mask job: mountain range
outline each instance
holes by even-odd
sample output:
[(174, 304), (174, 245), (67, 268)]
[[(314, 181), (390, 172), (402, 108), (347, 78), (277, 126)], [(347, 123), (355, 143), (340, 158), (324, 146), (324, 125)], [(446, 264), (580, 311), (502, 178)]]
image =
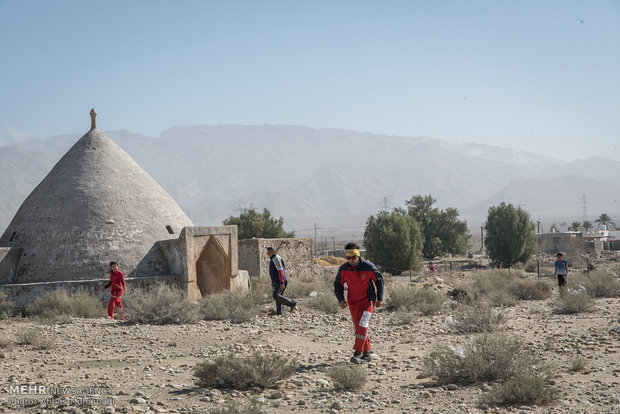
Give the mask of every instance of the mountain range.
[[(472, 143), (458, 144), (432, 138), (391, 136), (336, 129), (314, 129), (309, 127), (285, 125), (223, 125), (219, 126), (182, 126), (169, 128), (158, 137), (148, 137), (124, 130), (104, 131), (166, 189), (197, 225), (220, 225), (222, 220), (247, 208), (268, 208), (274, 216), (284, 218), (285, 228), (303, 235), (316, 224), (323, 229), (363, 229), (367, 217), (381, 210), (404, 206), (404, 201), (418, 194), (432, 194), (440, 208), (455, 207), (473, 227), (483, 222), (489, 207), (504, 201), (519, 205), (530, 213), (534, 220), (552, 217), (581, 220), (585, 208), (590, 219), (604, 212), (617, 219), (620, 211), (620, 162), (597, 156), (582, 160), (567, 161), (514, 149)], [(37, 139), (25, 140), (0, 147), (0, 233), (6, 227), (23, 201), (62, 156), (79, 139), (81, 133)]]

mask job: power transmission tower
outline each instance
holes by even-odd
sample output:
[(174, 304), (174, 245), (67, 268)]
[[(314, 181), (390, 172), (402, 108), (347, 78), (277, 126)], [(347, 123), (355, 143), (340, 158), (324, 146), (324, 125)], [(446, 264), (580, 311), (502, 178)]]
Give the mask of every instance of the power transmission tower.
[(582, 202), (582, 212), (583, 218), (582, 216), (583, 221), (585, 221), (587, 216), (587, 203), (586, 196), (585, 192), (582, 196), (581, 200)]
[(382, 206), (383, 210), (388, 210), (388, 201), (387, 197), (384, 197), (383, 200), (383, 204)]

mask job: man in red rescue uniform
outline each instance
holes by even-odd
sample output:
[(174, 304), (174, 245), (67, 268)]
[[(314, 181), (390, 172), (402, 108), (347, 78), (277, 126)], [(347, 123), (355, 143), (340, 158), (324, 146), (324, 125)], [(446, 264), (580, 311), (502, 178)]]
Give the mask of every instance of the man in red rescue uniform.
[[(383, 277), (374, 264), (361, 258), (358, 243), (349, 243), (345, 246), (346, 262), (339, 267), (334, 284), (335, 295), (339, 302), (340, 307), (344, 309), (348, 305), (355, 328), (354, 354), (350, 361), (357, 364), (370, 362), (371, 358), (369, 341), (367, 330), (374, 307), (380, 308), (383, 300), (384, 286)], [(348, 290), (346, 302), (344, 296), (344, 286), (346, 282)]]
[[(111, 286), (111, 297), (108, 306), (108, 319), (114, 319), (114, 310), (115, 306), (122, 310), (122, 305), (121, 298), (123, 294), (126, 290), (126, 284), (123, 273), (119, 269), (118, 263), (114, 262), (110, 262), (110, 280), (105, 286), (101, 288), (102, 291)], [(124, 314), (122, 318), (124, 321)]]

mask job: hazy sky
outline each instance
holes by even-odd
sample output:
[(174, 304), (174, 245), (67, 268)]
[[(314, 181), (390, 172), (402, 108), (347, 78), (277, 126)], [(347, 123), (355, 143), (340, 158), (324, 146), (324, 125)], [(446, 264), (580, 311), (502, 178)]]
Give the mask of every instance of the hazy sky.
[(154, 137), (173, 125), (217, 124), (295, 124), (320, 128), (331, 127), (416, 137), (423, 136), (461, 142), (476, 142), (527, 150), (564, 159), (584, 158), (597, 154), (620, 160), (620, 0), (425, 0), (342, 1), (338, 0), (168, 1), (0, 0), (0, 141), (86, 132), (90, 127), (88, 113), (92, 106), (99, 112), (99, 127), (104, 130), (124, 129)]

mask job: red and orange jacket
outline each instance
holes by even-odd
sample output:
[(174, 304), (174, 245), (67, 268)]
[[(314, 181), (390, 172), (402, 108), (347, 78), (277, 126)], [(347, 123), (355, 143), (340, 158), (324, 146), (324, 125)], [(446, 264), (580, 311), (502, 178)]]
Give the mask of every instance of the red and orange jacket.
[(350, 267), (348, 263), (341, 265), (338, 271), (334, 284), (334, 292), (339, 302), (344, 301), (344, 284), (346, 283), (348, 288), (347, 301), (350, 305), (358, 305), (378, 300), (383, 302), (384, 284), (383, 277), (374, 264), (360, 258), (355, 267)]

